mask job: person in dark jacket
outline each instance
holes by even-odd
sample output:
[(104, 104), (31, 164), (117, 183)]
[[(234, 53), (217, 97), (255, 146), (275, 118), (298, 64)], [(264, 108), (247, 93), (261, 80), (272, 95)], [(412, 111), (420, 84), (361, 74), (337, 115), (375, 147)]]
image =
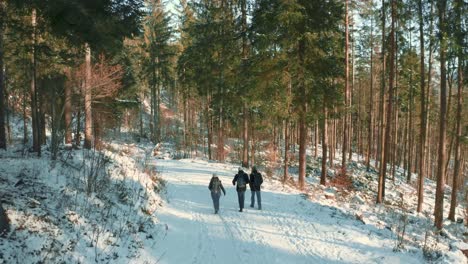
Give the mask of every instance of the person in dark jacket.
[(237, 190), (239, 206), (240, 209), (239, 212), (242, 212), (244, 207), (245, 196), (246, 186), (250, 183), (248, 175), (244, 172), (242, 167), (239, 167), (238, 172), (235, 176), (232, 182), (233, 186), (237, 184), (236, 190)]
[(250, 176), (250, 180), (251, 198), (251, 202), (250, 207), (254, 208), (255, 202), (255, 196), (257, 196), (257, 201), (258, 209), (260, 210), (262, 209), (261, 202), (261, 184), (263, 183), (263, 179), (261, 173), (257, 170), (255, 166), (253, 166), (252, 169)]
[(219, 210), (219, 202), (221, 194), (221, 190), (226, 196), (226, 192), (221, 182), (221, 181), (215, 173), (213, 174), (208, 187), (211, 192), (211, 195), (213, 202), (215, 212), (213, 213), (217, 214)]

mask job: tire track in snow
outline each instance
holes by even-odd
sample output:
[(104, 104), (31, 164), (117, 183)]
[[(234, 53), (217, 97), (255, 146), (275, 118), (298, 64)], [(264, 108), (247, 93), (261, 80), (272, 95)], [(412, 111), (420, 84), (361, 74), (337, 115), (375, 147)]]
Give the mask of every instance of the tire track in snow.
[[(235, 252), (240, 252), (239, 250), (239, 246), (238, 244), (234, 242), (236, 238), (233, 233), (232, 229), (229, 226), (227, 222), (224, 217), (220, 213), (219, 216), (223, 225), (224, 230), (226, 231), (230, 239), (232, 246), (235, 250)], [(239, 262), (240, 263), (242, 263), (243, 262), (241, 256), (240, 257), (237, 253), (236, 255)]]
[[(209, 249), (213, 249), (214, 244), (213, 240), (209, 234), (208, 236), (208, 229), (206, 225), (207, 221), (207, 220), (202, 217), (202, 214), (193, 211), (192, 215), (194, 215), (194, 220), (198, 222), (198, 227), (199, 226), (198, 230), (197, 239), (198, 240), (196, 256), (194, 258), (192, 262), (193, 264), (200, 263), (207, 263), (204, 260), (205, 257), (210, 254), (210, 253)], [(215, 255), (212, 250), (211, 255), (211, 257), (216, 260), (216, 255)], [(215, 262), (217, 261), (212, 261)]]
[[(179, 191), (175, 185), (178, 183), (182, 183), (188, 185), (192, 185), (193, 183), (181, 177), (177, 174), (171, 173), (165, 170), (165, 166), (160, 166), (165, 177), (169, 184), (168, 184), (167, 188), (171, 190), (168, 193), (168, 198), (178, 197), (181, 202), (178, 202), (179, 206), (172, 204), (171, 206), (175, 209), (180, 209), (185, 212), (189, 212), (191, 221), (197, 223), (197, 227), (196, 230), (198, 230), (195, 237), (197, 241), (196, 246), (193, 247), (194, 251), (191, 260), (192, 264), (202, 263), (206, 263), (205, 259), (208, 254), (211, 254), (212, 259), (216, 260), (216, 255), (212, 252), (210, 252), (214, 245), (213, 239), (208, 234), (207, 222), (206, 218), (204, 218), (202, 213), (195, 211), (198, 210), (191, 205), (192, 201), (191, 201), (190, 197), (186, 197), (187, 193)], [(200, 196), (198, 193), (197, 195), (199, 198)]]
[[(317, 247), (317, 243), (323, 243), (322, 241), (324, 233), (319, 231), (313, 222), (317, 219), (307, 219), (303, 217), (303, 215), (296, 211), (290, 211), (286, 210), (280, 213), (276, 211), (264, 211), (266, 218), (273, 227), (287, 244), (290, 249), (300, 254), (307, 263), (318, 263), (322, 261), (323, 251), (320, 250), (324, 247)], [(327, 248), (327, 253), (331, 253), (331, 250)], [(319, 239), (312, 239), (317, 238)]]

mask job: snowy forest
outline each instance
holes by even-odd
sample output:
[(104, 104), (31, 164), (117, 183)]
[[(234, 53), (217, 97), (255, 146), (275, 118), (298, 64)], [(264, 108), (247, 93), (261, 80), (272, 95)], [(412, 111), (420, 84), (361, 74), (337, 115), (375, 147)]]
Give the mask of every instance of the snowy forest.
[(468, 78), (468, 0), (0, 0), (0, 263), (366, 263), (468, 263)]

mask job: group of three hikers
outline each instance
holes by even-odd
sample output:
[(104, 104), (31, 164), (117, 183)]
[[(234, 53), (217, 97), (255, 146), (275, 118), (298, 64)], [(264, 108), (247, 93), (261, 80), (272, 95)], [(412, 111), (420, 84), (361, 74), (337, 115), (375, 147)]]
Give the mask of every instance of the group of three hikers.
[[(251, 202), (250, 207), (254, 208), (255, 200), (255, 195), (257, 198), (258, 209), (261, 210), (261, 195), (260, 191), (263, 180), (261, 173), (253, 166), (250, 176), (244, 172), (242, 167), (239, 167), (238, 172), (235, 176), (232, 182), (233, 186), (237, 184), (236, 188), (238, 196), (239, 208), (239, 212), (242, 212), (244, 207), (245, 193), (247, 187), (247, 183), (250, 187), (251, 193)], [(226, 196), (226, 192), (220, 180), (216, 174), (213, 174), (208, 187), (211, 192), (215, 213), (216, 215), (219, 210), (219, 201), (221, 194), (221, 190)]]

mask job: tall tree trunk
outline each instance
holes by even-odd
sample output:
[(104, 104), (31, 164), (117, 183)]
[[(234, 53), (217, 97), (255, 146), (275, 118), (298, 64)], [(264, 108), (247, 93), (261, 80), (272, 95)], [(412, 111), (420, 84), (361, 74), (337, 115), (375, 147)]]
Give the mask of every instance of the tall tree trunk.
[(4, 69), (4, 48), (3, 41), (5, 24), (6, 8), (6, 1), (0, 0), (0, 149), (6, 149), (7, 145), (5, 125), (5, 110), (6, 106), (5, 101), (5, 81), (3, 67)]
[[(286, 118), (285, 122), (284, 137), (284, 168), (283, 179), (285, 183), (289, 178), (288, 172), (289, 170), (289, 150), (290, 152), (289, 129), (290, 123), (289, 118)], [(288, 66), (286, 73), (287, 78), (288, 76), (287, 93), (288, 97), (291, 97), (292, 91), (292, 80), (291, 76), (289, 72), (289, 68)], [(290, 103), (288, 103), (287, 106), (288, 116), (290, 116)]]
[(151, 65), (151, 74), (150, 95), (150, 120), (149, 124), (150, 128), (151, 140), (154, 144), (156, 141), (156, 124), (155, 120), (156, 112), (156, 73), (154, 59), (154, 51), (150, 49)]
[(211, 160), (213, 159), (212, 150), (211, 151), (211, 146), (213, 143), (213, 129), (212, 118), (210, 114), (209, 107), (211, 101), (209, 96), (205, 106), (206, 107), (205, 112), (206, 118), (207, 134), (208, 140), (207, 144), (208, 144), (207, 148), (208, 152), (208, 159)]
[(71, 89), (70, 85), (66, 84), (65, 85), (65, 100), (64, 109), (65, 129), (65, 143), (68, 144), (72, 144), (72, 126), (71, 128), (72, 122), (72, 110), (71, 99), (72, 101), (71, 94)]
[(218, 128), (217, 149), (218, 161), (223, 162), (224, 160), (224, 127), (223, 112), (223, 108), (224, 107), (220, 106), (220, 114), (218, 118)]
[(243, 147), (242, 162), (242, 166), (246, 168), (250, 167), (249, 166), (249, 157), (248, 153), (249, 147), (249, 134), (248, 132), (249, 128), (248, 117), (248, 113), (246, 103), (245, 103), (243, 107), (243, 134), (242, 132), (243, 140)]
[[(160, 70), (158, 67), (156, 70), (156, 96), (155, 103), (156, 101), (155, 112), (156, 110), (155, 120), (156, 142), (161, 142), (162, 134), (162, 129), (161, 122), (162, 118), (161, 113), (161, 107), (160, 109), (161, 103), (161, 77)], [(156, 62), (159, 66), (159, 57), (156, 57)]]
[(379, 165), (380, 165), (379, 174), (378, 188), (377, 197), (377, 203), (382, 203), (384, 197), (386, 165), (384, 162), (385, 150), (384, 146), (385, 144), (385, 139), (384, 135), (386, 132), (386, 127), (385, 106), (385, 92), (386, 62), (386, 58), (385, 51), (386, 53), (385, 32), (385, 24), (386, 19), (385, 8), (385, 0), (382, 0), (382, 49), (381, 53), (382, 59), (382, 73), (381, 82), (380, 101), (379, 116), (380, 120), (379, 139), (378, 149), (379, 159), (380, 160)]
[(342, 158), (342, 173), (346, 175), (346, 158), (348, 153), (349, 135), (349, 115), (350, 107), (349, 103), (350, 99), (349, 74), (349, 23), (348, 0), (345, 0), (345, 59), (345, 110), (343, 132)]
[(320, 184), (324, 185), (326, 184), (327, 168), (327, 161), (328, 141), (328, 132), (327, 134), (328, 127), (327, 125), (328, 121), (327, 114), (327, 109), (325, 101), (325, 97), (324, 99), (323, 106), (323, 118), (322, 131), (323, 129), (322, 138), (322, 167), (321, 171)]
[(143, 122), (143, 115), (145, 110), (144, 109), (144, 103), (145, 97), (143, 91), (140, 95), (140, 99), (139, 116), (139, 126), (140, 130), (139, 133), (140, 138), (142, 138), (144, 137)]
[(373, 70), (374, 66), (373, 59), (374, 54), (373, 31), (373, 19), (371, 19), (371, 33), (370, 37), (371, 41), (370, 56), (370, 85), (369, 106), (369, 110), (368, 108), (369, 113), (368, 130), (367, 155), (366, 156), (366, 165), (367, 171), (370, 171), (370, 160), (372, 156), (373, 148), (373, 140), (374, 132), (373, 115), (374, 87), (373, 88), (374, 82), (374, 74)]
[(39, 122), (40, 126), (40, 130), (39, 134), (40, 138), (40, 144), (41, 146), (46, 144), (46, 119), (44, 102), (43, 97), (43, 92), (42, 94), (40, 90), (45, 88), (42, 85), (42, 89), (40, 85), (36, 91), (37, 93), (38, 107), (38, 114), (40, 118)]
[[(247, 65), (247, 59), (248, 54), (247, 45), (247, 0), (241, 0), (242, 30), (242, 66), (243, 72), (246, 72), (245, 69)], [(244, 102), (243, 107), (243, 145), (242, 166), (246, 168), (250, 167), (249, 166), (248, 161), (249, 160), (248, 153), (249, 146), (248, 127), (248, 111), (247, 102)]]
[[(254, 117), (252, 114), (251, 118), (250, 127), (250, 137), (252, 141), (251, 147), (250, 150), (251, 150), (250, 157), (250, 164), (253, 166), (255, 163), (255, 158), (256, 144), (256, 140), (254, 132), (254, 127), (253, 125)], [(276, 150), (278, 148), (275, 148), (275, 152)]]
[(287, 119), (285, 120), (284, 139), (284, 166), (283, 181), (285, 182), (287, 181), (289, 177), (288, 173), (289, 161), (289, 132), (288, 128), (289, 124), (289, 119)]
[(432, 79), (433, 59), (434, 43), (435, 43), (433, 35), (434, 27), (434, 17), (436, 16), (434, 13), (434, 1), (430, 1), (430, 13), (429, 20), (430, 18), (429, 35), (429, 48), (428, 65), (428, 69), (426, 91), (426, 143), (425, 141), (426, 149), (426, 159), (425, 174), (429, 179), (434, 179), (433, 174), (433, 164), (434, 154), (432, 150), (431, 150), (433, 145), (431, 141), (431, 136), (434, 132), (433, 126), (430, 125), (429, 120), (430, 113), (431, 109), (431, 97), (433, 94), (431, 89), (432, 87)]
[(389, 77), (388, 98), (388, 102), (386, 110), (386, 124), (383, 149), (383, 154), (380, 175), (381, 178), (383, 178), (382, 187), (382, 198), (386, 197), (385, 196), (385, 184), (387, 168), (387, 163), (390, 156), (390, 147), (392, 127), (393, 99), (394, 86), (395, 74), (395, 32), (396, 10), (396, 0), (391, 0), (391, 21), (390, 44), (390, 55), (389, 59), (390, 63), (389, 68)]
[(462, 93), (463, 85), (463, 44), (464, 39), (463, 38), (461, 19), (462, 19), (463, 0), (456, 0), (457, 24), (457, 39), (458, 66), (457, 73), (457, 101), (456, 124), (455, 159), (452, 190), (451, 199), (450, 209), (448, 218), (452, 221), (455, 221), (456, 210), (457, 204), (457, 196), (459, 180), (462, 171), (461, 168), (461, 151), (460, 140), (462, 136), (462, 125), (461, 127), (462, 117), (463, 95)]
[(318, 156), (318, 142), (319, 130), (318, 126), (319, 126), (318, 120), (316, 120), (314, 127), (314, 158), (316, 159)]
[(304, 71), (305, 41), (304, 39), (300, 39), (298, 45), (298, 54), (300, 66), (298, 77), (299, 85), (300, 100), (299, 119), (299, 175), (298, 179), (299, 187), (302, 191), (304, 189), (306, 169), (306, 157), (307, 135), (306, 117), (307, 109), (306, 92)]
[(438, 161), (437, 178), (436, 195), (434, 211), (435, 221), (435, 225), (438, 229), (442, 229), (443, 225), (443, 210), (445, 182), (444, 183), (445, 170), (446, 146), (446, 126), (447, 100), (446, 67), (446, 50), (447, 46), (446, 33), (446, 0), (440, 0), (437, 2), (439, 19), (439, 28), (440, 32), (439, 36), (440, 46), (440, 74), (441, 78), (440, 85), (440, 106), (439, 127), (438, 150)]
[(39, 116), (38, 109), (37, 93), (36, 70), (36, 9), (33, 9), (31, 18), (32, 20), (32, 44), (31, 67), (31, 88), (30, 92), (31, 96), (31, 109), (32, 121), (33, 143), (33, 151), (38, 153), (38, 157), (41, 155), (40, 132)]
[[(354, 58), (354, 41), (352, 37), (350, 41), (349, 41), (349, 45), (351, 50), (350, 55), (351, 53), (351, 84), (349, 90), (348, 100), (349, 112), (347, 112), (348, 118), (348, 149), (347, 147), (348, 153), (348, 160), (352, 160), (352, 155), (353, 151), (352, 148), (355, 134), (354, 133), (354, 128), (353, 123), (352, 114), (354, 111), (352, 107), (353, 103), (353, 99), (355, 88), (355, 70), (354, 65), (355, 67)], [(350, 25), (351, 29), (351, 33), (353, 30), (353, 24)], [(348, 64), (349, 66), (349, 61)], [(352, 36), (352, 32), (351, 35)], [(348, 38), (349, 39), (349, 35)]]
[(414, 132), (413, 123), (414, 101), (413, 90), (413, 86), (412, 81), (413, 83), (412, 76), (412, 72), (410, 72), (409, 96), (409, 125), (408, 130), (412, 132), (410, 133), (409, 134), (409, 156), (408, 160), (409, 164), (408, 163), (407, 178), (407, 182), (410, 183), (411, 181), (412, 170), (413, 164), (413, 157), (414, 139), (414, 135), (413, 130)]
[(5, 101), (5, 81), (3, 69), (4, 67), (4, 48), (3, 41), (5, 24), (6, 8), (6, 1), (0, 0), (0, 149), (6, 149), (7, 145), (5, 125), (5, 110), (6, 106)]
[(51, 87), (49, 87), (52, 91), (52, 99), (51, 106), (52, 110), (51, 131), (51, 160), (55, 160), (57, 159), (57, 155), (60, 142), (59, 141), (59, 133), (61, 121), (61, 115), (63, 112), (59, 114), (57, 108), (59, 104), (57, 102), (57, 85), (54, 81), (54, 83), (51, 83)]
[(81, 100), (78, 100), (79, 103), (77, 107), (76, 120), (75, 137), (75, 143), (76, 147), (79, 147), (81, 143)]
[(8, 91), (8, 78), (7, 69), (5, 65), (3, 66), (4, 70), (4, 101), (5, 121), (6, 131), (7, 137), (6, 135), (7, 145), (12, 143), (12, 129), (10, 119), (11, 121), (10, 117), (12, 113), (12, 108), (9, 104), (9, 102), (8, 98), (10, 98)]
[(23, 119), (23, 145), (26, 145), (28, 142), (28, 131), (27, 118), (28, 120), (26, 108), (27, 104), (27, 90), (25, 87), (22, 89), (23, 95), (22, 101)]
[[(448, 183), (449, 165), (455, 142), (455, 138), (450, 132), (446, 139), (450, 142), (448, 150), (446, 153), (447, 156), (445, 162), (445, 169), (444, 182)], [(450, 77), (447, 78), (448, 88), (448, 102), (447, 107), (446, 120), (450, 120), (450, 109), (452, 105), (452, 99), (453, 77), (453, 73), (448, 73), (446, 74)], [(453, 129), (449, 131), (455, 131), (456, 129), (456, 122), (454, 122), (453, 127)], [(448, 67), (450, 70), (450, 65)], [(447, 123), (448, 127), (449, 123)]]
[(84, 98), (85, 120), (85, 134), (84, 147), (87, 149), (91, 149), (94, 141), (93, 137), (93, 133), (92, 104), (91, 79), (91, 48), (87, 42), (85, 45), (85, 74), (86, 74), (84, 90)]
[[(329, 157), (330, 155), (329, 165), (331, 168), (335, 168), (334, 160), (335, 162), (336, 152), (337, 147), (338, 149), (337, 130), (339, 120), (335, 118), (336, 119), (332, 119), (331, 124), (331, 137), (329, 141)], [(333, 110), (333, 114), (336, 114), (338, 108), (334, 107)], [(327, 109), (327, 117), (328, 115), (328, 107)]]

